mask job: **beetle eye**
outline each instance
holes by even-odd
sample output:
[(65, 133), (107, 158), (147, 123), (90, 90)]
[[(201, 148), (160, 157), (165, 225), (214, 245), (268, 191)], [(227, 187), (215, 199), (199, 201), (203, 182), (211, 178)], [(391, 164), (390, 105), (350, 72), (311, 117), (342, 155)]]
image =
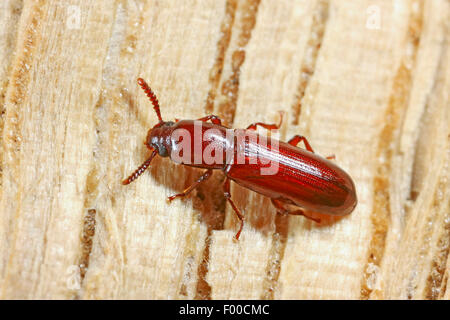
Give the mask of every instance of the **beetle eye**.
[(166, 148), (162, 143), (158, 149), (158, 152), (161, 157), (166, 157), (168, 156), (168, 152)]

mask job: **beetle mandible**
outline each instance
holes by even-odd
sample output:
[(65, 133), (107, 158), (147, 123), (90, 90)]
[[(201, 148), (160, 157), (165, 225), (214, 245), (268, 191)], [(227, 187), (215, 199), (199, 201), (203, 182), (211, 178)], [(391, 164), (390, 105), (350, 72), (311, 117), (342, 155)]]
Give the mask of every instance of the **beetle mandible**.
[[(214, 134), (210, 134), (207, 140), (202, 140), (200, 149), (194, 147), (194, 143), (191, 143), (191, 158), (201, 158), (200, 162), (185, 161), (181, 164), (207, 169), (203, 175), (181, 193), (170, 196), (168, 200), (186, 196), (200, 184), (210, 178), (214, 169), (219, 169), (223, 171), (226, 177), (223, 187), (224, 196), (232, 207), (240, 221), (240, 227), (234, 238), (239, 239), (244, 223), (244, 217), (231, 198), (230, 187), (230, 179), (240, 185), (270, 198), (278, 213), (285, 213), (304, 216), (317, 222), (321, 221), (307, 215), (303, 209), (329, 215), (347, 215), (353, 211), (357, 203), (357, 198), (354, 183), (348, 174), (332, 162), (315, 154), (311, 146), (305, 137), (297, 135), (290, 139), (287, 143), (253, 133), (258, 126), (270, 130), (279, 128), (281, 124), (268, 124), (260, 122), (253, 123), (245, 129), (230, 129), (222, 125), (221, 119), (214, 115), (209, 115), (196, 120), (189, 120), (163, 121), (161, 116), (159, 103), (155, 94), (143, 79), (139, 78), (138, 83), (151, 101), (159, 121), (155, 126), (148, 131), (145, 144), (151, 151), (149, 158), (121, 183), (127, 185), (134, 181), (149, 167), (152, 160), (157, 154), (162, 157), (169, 157), (173, 160), (173, 154), (179, 154), (180, 139), (173, 134), (177, 129), (183, 129), (194, 137), (195, 133), (195, 123), (201, 122), (202, 137), (206, 130), (214, 129)], [(231, 152), (232, 160), (221, 163), (211, 163), (203, 160), (203, 151), (210, 146), (220, 147), (226, 158)], [(268, 175), (262, 174), (263, 163), (273, 162), (277, 164), (276, 173)], [(243, 144), (238, 143), (236, 136), (244, 136), (251, 131), (256, 139), (244, 140)], [(285, 205), (294, 205), (302, 208), (290, 212)], [(226, 137), (227, 130), (232, 130), (235, 135), (231, 140)], [(305, 144), (306, 150), (296, 146), (301, 142)], [(244, 161), (238, 162), (239, 155), (243, 155)], [(265, 140), (265, 144), (260, 143)]]

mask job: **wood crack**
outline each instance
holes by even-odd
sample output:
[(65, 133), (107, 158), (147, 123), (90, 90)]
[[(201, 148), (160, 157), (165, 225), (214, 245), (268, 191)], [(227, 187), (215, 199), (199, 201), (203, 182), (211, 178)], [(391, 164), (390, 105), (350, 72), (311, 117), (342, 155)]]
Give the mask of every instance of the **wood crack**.
[[(447, 134), (447, 148), (446, 156), (443, 161), (444, 165), (441, 171), (438, 183), (434, 195), (432, 210), (437, 218), (429, 221), (429, 225), (436, 221), (441, 221), (442, 228), (438, 229), (441, 233), (436, 244), (436, 249), (433, 255), (431, 263), (431, 268), (425, 286), (425, 298), (432, 300), (442, 299), (445, 295), (447, 282), (446, 276), (448, 276), (445, 272), (447, 268), (447, 264), (450, 251), (450, 201), (446, 201), (449, 197), (450, 190), (448, 186), (448, 181), (450, 170), (450, 134)], [(441, 54), (439, 66), (437, 74), (433, 88), (433, 92), (437, 95), (443, 95), (446, 89), (441, 79), (445, 79), (445, 73), (448, 69), (446, 65), (448, 57), (448, 47), (445, 47)], [(443, 124), (448, 118), (448, 110), (446, 114), (444, 111)], [(447, 33), (446, 39), (449, 39)], [(411, 173), (414, 175), (415, 171)], [(444, 213), (443, 217), (440, 216)]]
[[(387, 234), (391, 217), (390, 198), (391, 170), (392, 172), (391, 161), (396, 151), (395, 146), (392, 142), (401, 139), (398, 135), (398, 130), (407, 110), (412, 86), (412, 71), (414, 68), (422, 30), (423, 16), (423, 1), (417, 0), (410, 3), (410, 16), (408, 29), (405, 46), (411, 48), (403, 57), (398, 70), (394, 78), (392, 88), (385, 114), (383, 118), (386, 120), (378, 138), (378, 145), (376, 148), (376, 158), (380, 159), (377, 165), (375, 176), (373, 183), (374, 197), (373, 209), (371, 215), (371, 223), (373, 227), (373, 231), (368, 252), (368, 259), (364, 269), (361, 287), (361, 299), (369, 299), (374, 289), (377, 274), (385, 251)], [(418, 10), (414, 10), (415, 6)]]
[[(14, 243), (11, 243), (17, 228), (17, 220), (20, 213), (20, 195), (18, 182), (20, 161), (21, 137), (20, 127), (22, 120), (19, 110), (28, 91), (27, 87), (30, 80), (30, 67), (34, 58), (33, 55), (36, 49), (37, 44), (40, 40), (40, 30), (43, 13), (42, 7), (45, 3), (42, 1), (36, 1), (27, 8), (25, 14), (21, 16), (20, 25), (18, 29), (24, 32), (17, 35), (18, 43), (16, 49), (15, 58), (12, 64), (14, 66), (10, 74), (10, 79), (6, 93), (4, 109), (4, 119), (1, 146), (1, 150), (2, 182), (0, 191), (4, 225), (0, 240), (3, 244), (3, 256), (4, 260), (0, 264), (0, 275), (5, 278), (11, 257), (10, 253), (13, 249)], [(8, 191), (4, 193), (4, 188)]]
[(89, 266), (89, 262), (90, 256), (92, 249), (92, 241), (95, 234), (96, 220), (96, 209), (88, 209), (86, 214), (83, 220), (83, 226), (81, 242), (81, 257), (79, 266), (80, 270), (80, 282), (82, 283), (85, 277), (85, 275)]
[(236, 0), (228, 0), (226, 3), (226, 10), (224, 18), (221, 24), (221, 37), (217, 45), (217, 49), (218, 53), (213, 66), (210, 71), (209, 76), (209, 82), (211, 87), (208, 93), (205, 108), (206, 114), (212, 113), (214, 109), (214, 101), (217, 94), (217, 90), (219, 86), (225, 60), (225, 55), (228, 49), (230, 43), (235, 17), (237, 4)]
[[(296, 98), (292, 108), (293, 119), (292, 124), (298, 125), (301, 112), (302, 101), (310, 79), (314, 74), (318, 55), (322, 44), (328, 18), (329, 0), (322, 0), (318, 2), (313, 10), (313, 19), (307, 44), (305, 48), (305, 52), (301, 66), (300, 75)], [(270, 252), (270, 257), (266, 269), (266, 277), (264, 281), (264, 288), (260, 299), (268, 299), (273, 300), (277, 289), (277, 285), (285, 250), (288, 232), (289, 219), (287, 215), (277, 213), (275, 217), (275, 232), (272, 238), (272, 246)]]
[(231, 55), (231, 74), (226, 81), (222, 82), (221, 93), (223, 97), (218, 108), (221, 117), (225, 125), (228, 126), (232, 125), (234, 120), (239, 92), (240, 76), (242, 66), (245, 61), (246, 52), (245, 49), (251, 38), (252, 31), (256, 23), (256, 19), (260, 0), (248, 0), (242, 5), (241, 12), (242, 10), (240, 21), (241, 28), (237, 39), (236, 48)]
[(329, 1), (327, 0), (321, 0), (316, 5), (313, 12), (313, 19), (310, 31), (310, 35), (305, 50), (301, 66), (299, 82), (295, 101), (292, 107), (292, 125), (298, 125), (301, 114), (302, 104), (303, 99), (310, 80), (315, 71), (317, 59), (322, 43), (328, 19)]
[[(436, 300), (444, 296), (446, 288), (446, 281), (443, 282), (444, 277), (450, 250), (450, 215), (448, 212), (444, 219), (443, 228), (443, 232), (440, 237), (437, 244), (437, 249), (433, 259), (431, 269), (427, 279), (425, 290), (425, 298), (431, 300)], [(435, 202), (433, 206), (436, 212), (438, 211), (440, 204), (445, 206), (439, 196), (445, 194), (446, 184), (446, 180), (443, 176), (435, 193)], [(447, 211), (448, 209), (448, 202), (447, 204)]]
[(264, 280), (263, 289), (263, 293), (260, 299), (267, 300), (273, 300), (276, 292), (280, 272), (281, 268), (281, 261), (283, 261), (284, 253), (285, 251), (288, 233), (288, 224), (289, 218), (287, 214), (283, 214), (277, 213), (275, 217), (275, 224), (276, 230), (272, 237), (272, 246), (269, 255), (268, 263), (266, 269), (266, 276)]
[[(240, 31), (237, 42), (237, 49), (232, 53), (230, 62), (232, 71), (228, 79), (222, 83), (220, 94), (221, 93), (223, 97), (217, 110), (225, 125), (232, 125), (236, 109), (239, 87), (240, 69), (245, 60), (245, 48), (250, 40), (252, 31), (256, 23), (256, 17), (260, 0), (247, 0), (241, 8)], [(222, 191), (223, 176), (214, 175), (213, 178), (197, 188), (197, 198), (202, 199), (205, 203), (204, 191), (220, 189), (211, 196), (213, 202), (200, 204), (205, 208), (204, 212), (211, 212), (204, 218), (208, 227), (202, 259), (198, 269), (198, 279), (195, 299), (211, 299), (211, 287), (206, 280), (209, 259), (212, 230), (219, 230), (223, 229), (225, 216), (226, 201)], [(211, 87), (208, 93), (206, 104), (204, 109), (208, 115), (214, 111), (214, 104), (217, 97), (217, 92), (223, 72), (225, 61), (225, 55), (229, 47), (235, 20), (238, 5), (236, 0), (229, 0), (226, 4), (226, 9), (225, 16), (221, 24), (221, 29), (222, 35), (217, 45), (218, 54), (215, 62), (210, 72), (209, 80)]]
[[(106, 149), (108, 145), (113, 140), (108, 140), (108, 135), (110, 130), (108, 124), (109, 123), (107, 106), (110, 101), (110, 97), (108, 94), (109, 85), (108, 80), (104, 80), (100, 87), (100, 94), (96, 103), (93, 109), (92, 120), (95, 139), (92, 151), (92, 162), (90, 170), (86, 178), (84, 208), (85, 214), (81, 223), (83, 224), (80, 236), (80, 255), (78, 264), (79, 272), (80, 288), (74, 297), (77, 299), (83, 299), (83, 291), (86, 285), (85, 280), (89, 268), (98, 218), (102, 217), (97, 208), (103, 206), (99, 201), (99, 196), (102, 192), (104, 181), (99, 177), (107, 177), (105, 170), (107, 170), (100, 159), (108, 159)], [(108, 55), (117, 54), (117, 48), (111, 45), (108, 50), (103, 62), (102, 79), (108, 79), (108, 76), (111, 72), (111, 64), (108, 60)], [(122, 39), (118, 15), (121, 13), (118, 6), (115, 7), (115, 22), (111, 25), (110, 36), (111, 39), (115, 37)], [(124, 99), (129, 98), (125, 94)]]
[[(11, 62), (13, 59), (17, 43), (17, 32), (13, 32), (12, 29), (19, 30), (18, 25), (20, 17), (22, 13), (23, 4), (22, 0), (17, 2), (7, 3), (10, 14), (10, 21), (7, 26), (10, 27), (3, 31), (4, 38), (1, 39), (5, 42), (3, 49), (2, 57), (4, 66), (0, 66), (0, 73), (1, 77), (0, 84), (0, 155), (3, 154), (3, 139), (4, 117), (6, 112), (5, 105), (6, 92), (9, 85), (9, 80), (11, 76), (12, 66)], [(1, 195), (3, 166), (2, 157), (0, 157), (0, 193)]]

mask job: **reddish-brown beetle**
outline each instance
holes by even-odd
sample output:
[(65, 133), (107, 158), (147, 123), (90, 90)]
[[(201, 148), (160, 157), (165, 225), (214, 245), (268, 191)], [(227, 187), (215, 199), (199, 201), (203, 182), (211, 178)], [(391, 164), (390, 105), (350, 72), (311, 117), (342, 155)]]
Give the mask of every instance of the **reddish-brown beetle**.
[[(211, 115), (195, 120), (184, 120), (173, 122), (167, 122), (162, 120), (158, 101), (154, 93), (143, 79), (139, 78), (138, 82), (151, 101), (159, 121), (148, 133), (145, 144), (152, 152), (149, 158), (132, 174), (122, 182), (125, 186), (138, 178), (149, 166), (153, 158), (158, 154), (163, 157), (169, 157), (182, 164), (207, 169), (205, 173), (193, 184), (181, 193), (168, 197), (169, 201), (187, 195), (201, 183), (210, 177), (213, 169), (220, 169), (224, 171), (226, 178), (223, 188), (225, 196), (242, 223), (235, 237), (238, 239), (242, 230), (244, 217), (231, 199), (230, 188), (230, 179), (249, 189), (269, 197), (279, 213), (285, 213), (304, 216), (317, 221), (302, 210), (289, 211), (284, 205), (295, 205), (314, 212), (331, 215), (346, 215), (351, 213), (357, 204), (357, 200), (354, 183), (347, 173), (330, 161), (316, 155), (305, 137), (296, 135), (286, 143), (254, 133), (258, 125), (269, 130), (278, 129), (280, 125), (260, 123), (253, 123), (245, 129), (230, 129), (222, 125), (218, 116)], [(179, 131), (185, 132), (194, 137), (200, 133), (200, 140), (199, 148), (193, 143), (189, 143), (187, 152), (180, 162), (180, 155), (184, 152), (180, 149), (181, 141)], [(212, 147), (214, 158), (218, 155), (217, 150), (222, 153), (219, 158), (228, 160), (224, 162), (211, 162), (204, 158), (204, 152)], [(261, 173), (264, 169), (268, 170), (275, 162), (277, 170), (270, 173)], [(301, 140), (305, 144), (306, 150), (296, 147)], [(230, 140), (228, 135), (230, 131), (234, 134)], [(202, 124), (199, 133), (198, 129), (199, 120)], [(239, 136), (245, 138), (238, 141)], [(247, 137), (253, 136), (254, 140)]]

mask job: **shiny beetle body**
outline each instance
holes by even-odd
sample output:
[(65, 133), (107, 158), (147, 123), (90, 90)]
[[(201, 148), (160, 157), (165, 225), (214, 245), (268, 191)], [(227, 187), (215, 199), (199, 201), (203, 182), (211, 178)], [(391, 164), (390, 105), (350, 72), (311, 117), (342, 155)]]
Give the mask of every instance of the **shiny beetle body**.
[[(238, 239), (242, 230), (244, 217), (231, 199), (230, 188), (230, 179), (244, 187), (271, 198), (272, 202), (279, 212), (304, 216), (317, 221), (302, 210), (289, 211), (284, 205), (294, 205), (310, 211), (331, 215), (347, 215), (353, 211), (357, 203), (355, 187), (349, 175), (332, 162), (315, 154), (304, 136), (296, 136), (286, 143), (254, 133), (257, 125), (268, 129), (278, 129), (279, 125), (260, 123), (251, 124), (247, 129), (230, 129), (222, 126), (220, 118), (212, 115), (196, 120), (184, 120), (173, 122), (166, 122), (162, 120), (157, 99), (143, 79), (137, 80), (152, 102), (160, 122), (149, 130), (145, 144), (153, 153), (123, 184), (129, 184), (145, 171), (156, 154), (167, 157), (181, 164), (207, 169), (199, 179), (182, 193), (169, 197), (170, 201), (178, 197), (186, 196), (199, 184), (210, 177), (213, 169), (221, 169), (225, 174), (224, 195), (241, 221), (241, 226), (235, 237)], [(181, 139), (175, 134), (179, 129), (193, 137), (201, 132), (201, 142), (199, 146), (192, 143), (188, 144), (187, 157), (174, 159), (174, 155), (180, 155)], [(222, 152), (221, 158), (228, 161), (218, 162), (205, 161), (204, 151), (213, 148)], [(270, 174), (264, 174), (264, 169), (268, 170), (275, 162), (276, 170)], [(307, 150), (295, 146), (303, 140)], [(237, 137), (248, 137), (241, 140)], [(198, 125), (201, 121), (200, 130)]]

